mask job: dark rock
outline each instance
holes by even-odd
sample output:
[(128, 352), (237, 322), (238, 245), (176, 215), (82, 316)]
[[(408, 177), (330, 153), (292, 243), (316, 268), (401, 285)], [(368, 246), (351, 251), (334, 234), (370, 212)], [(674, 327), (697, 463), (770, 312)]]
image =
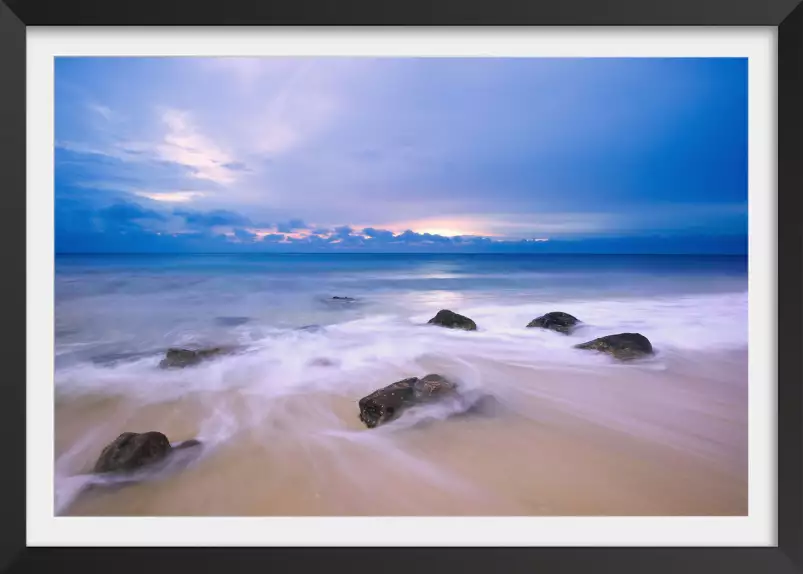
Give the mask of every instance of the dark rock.
[(472, 331), (478, 330), (475, 322), (469, 318), (458, 314), (448, 310), (441, 310), (427, 323), (450, 328), (454, 328)]
[(233, 349), (222, 347), (193, 350), (192, 349), (172, 348), (168, 349), (165, 358), (158, 364), (162, 368), (182, 368), (199, 364), (203, 361), (223, 354), (230, 353)]
[(297, 329), (299, 330), (313, 333), (320, 332), (324, 331), (324, 327), (320, 326), (322, 325), (313, 324), (312, 325), (308, 325), (300, 327)]
[(574, 348), (594, 350), (610, 354), (616, 358), (622, 360), (629, 360), (653, 354), (653, 349), (649, 340), (644, 336), (638, 333), (620, 333), (622, 334), (609, 335), (584, 343), (575, 346)]
[(166, 436), (159, 432), (152, 431), (144, 433), (125, 432), (104, 448), (95, 465), (94, 472), (99, 473), (122, 471), (130, 471), (163, 460), (171, 450), (171, 446)]
[(579, 322), (579, 320), (570, 314), (562, 312), (550, 312), (531, 321), (527, 326), (529, 328), (537, 327), (557, 331), (569, 335)]
[(319, 303), (324, 307), (332, 311), (341, 311), (353, 309), (364, 305), (364, 301), (357, 298), (346, 296), (322, 296), (318, 298)]
[(360, 410), (359, 419), (369, 428), (373, 428), (382, 423), (394, 418), (415, 399), (414, 384), (420, 380), (415, 377), (411, 377), (397, 382), (378, 390), (363, 398), (358, 403)]
[(363, 398), (359, 402), (360, 413), (359, 418), (369, 429), (396, 418), (406, 409), (415, 405), (432, 401), (453, 393), (457, 386), (440, 375), (430, 374), (421, 379), (414, 377), (402, 380), (378, 390)]
[(417, 401), (427, 401), (436, 399), (442, 396), (451, 394), (456, 390), (456, 385), (440, 375), (436, 374), (430, 374), (418, 380), (413, 386), (414, 396)]

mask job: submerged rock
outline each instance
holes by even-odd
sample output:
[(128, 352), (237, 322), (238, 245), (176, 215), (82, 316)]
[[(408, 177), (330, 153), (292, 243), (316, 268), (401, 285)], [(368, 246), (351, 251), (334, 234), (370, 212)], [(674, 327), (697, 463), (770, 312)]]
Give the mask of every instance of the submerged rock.
[(338, 310), (349, 309), (356, 306), (360, 306), (364, 303), (356, 298), (348, 296), (321, 296), (317, 298), (321, 305), (332, 310)]
[(199, 349), (195, 350), (179, 348), (170, 348), (166, 353), (166, 357), (158, 364), (162, 368), (181, 368), (196, 365), (203, 361), (223, 354), (230, 353), (232, 349), (224, 347), (213, 347), (215, 348)]
[(533, 328), (537, 327), (557, 331), (566, 334), (570, 334), (572, 330), (576, 327), (579, 322), (577, 318), (567, 313), (561, 312), (550, 312), (535, 319), (528, 324), (526, 328)]
[(142, 433), (124, 432), (103, 449), (94, 467), (94, 473), (123, 472), (128, 472), (163, 461), (172, 451), (202, 446), (201, 442), (196, 439), (190, 439), (172, 446), (167, 438), (163, 433), (155, 431)]
[(99, 473), (119, 471), (130, 471), (162, 460), (167, 456), (171, 449), (170, 443), (165, 435), (159, 432), (152, 431), (144, 433), (125, 432), (120, 435), (111, 443), (104, 448), (95, 465), (94, 472)]
[(622, 360), (629, 360), (653, 354), (653, 349), (649, 340), (644, 336), (638, 333), (622, 333), (602, 337), (575, 346), (575, 348), (593, 350), (610, 354), (616, 358)]
[(396, 418), (406, 409), (415, 405), (432, 401), (455, 392), (457, 386), (438, 374), (430, 374), (420, 379), (416, 377), (405, 379), (378, 390), (363, 398), (359, 402), (360, 413), (359, 418), (369, 429)]
[(475, 322), (469, 318), (449, 310), (440, 310), (433, 318), (428, 321), (428, 324), (438, 325), (444, 327), (461, 329), (471, 331), (477, 330), (477, 326)]

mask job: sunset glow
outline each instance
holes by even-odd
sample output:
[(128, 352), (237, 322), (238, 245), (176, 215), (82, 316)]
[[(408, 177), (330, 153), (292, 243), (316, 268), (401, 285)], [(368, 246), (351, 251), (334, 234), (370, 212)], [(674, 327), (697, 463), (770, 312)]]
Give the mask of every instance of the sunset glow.
[(412, 221), (395, 223), (383, 227), (397, 233), (401, 233), (408, 229), (417, 233), (439, 235), (446, 237), (467, 236), (493, 237), (498, 235), (489, 231), (485, 222), (480, 217), (457, 217), (422, 219)]

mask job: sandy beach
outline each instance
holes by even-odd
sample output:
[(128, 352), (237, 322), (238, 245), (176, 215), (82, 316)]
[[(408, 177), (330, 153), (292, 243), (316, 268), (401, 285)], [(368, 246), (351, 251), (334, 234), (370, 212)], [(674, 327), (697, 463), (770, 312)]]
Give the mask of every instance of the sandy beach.
[[(464, 412), (417, 414), (375, 430), (366, 430), (357, 417), (357, 392), (296, 392), (277, 399), (239, 393), (195, 394), (164, 403), (141, 404), (126, 398), (89, 399), (56, 405), (57, 458), (81, 443), (80, 453), (71, 453), (72, 473), (87, 473), (106, 440), (124, 431), (159, 429), (176, 441), (198, 436), (214, 408), (236, 422), (237, 430), (217, 445), (210, 445), (186, 465), (134, 485), (96, 487), (80, 495), (64, 512), (70, 515), (218, 515), (236, 516), (307, 515), (742, 515), (747, 514), (746, 353), (733, 352), (722, 355), (668, 358), (663, 370), (601, 363), (592, 371), (571, 373), (479, 362), (474, 365), (487, 373), (487, 394)], [(422, 371), (448, 370), (450, 366), (433, 358), (421, 362)], [(378, 378), (355, 385), (366, 389), (381, 384)]]

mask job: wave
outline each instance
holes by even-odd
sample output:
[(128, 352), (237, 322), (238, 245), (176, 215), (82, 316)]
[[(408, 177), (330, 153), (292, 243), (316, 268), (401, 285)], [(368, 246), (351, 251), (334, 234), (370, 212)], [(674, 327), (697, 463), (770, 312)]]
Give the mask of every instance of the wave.
[[(55, 373), (56, 409), (98, 400), (113, 405), (85, 435), (57, 458), (57, 512), (62, 512), (86, 489), (116, 485), (117, 478), (92, 475), (82, 470), (98, 448), (123, 430), (163, 430), (159, 428), (123, 429), (135, 412), (177, 403), (191, 410), (196, 437), (205, 444), (196, 465), (244, 432), (254, 431), (259, 440), (270, 441), (274, 435), (305, 436), (314, 441), (349, 441), (370, 446), (375, 441), (390, 441), (413, 428), (476, 412), (487, 398), (499, 411), (544, 420), (558, 412), (626, 430), (639, 437), (652, 433), (668, 441), (686, 440), (678, 428), (690, 410), (716, 404), (697, 394), (710, 392), (703, 384), (698, 390), (664, 384), (657, 376), (672, 368), (705, 375), (720, 385), (728, 385), (728, 363), (710, 362), (708, 356), (747, 348), (747, 293), (709, 295), (662, 297), (645, 299), (565, 300), (558, 305), (535, 299), (525, 304), (470, 305), (452, 309), (473, 318), (480, 328), (476, 333), (445, 329), (425, 324), (433, 313), (386, 313), (349, 319), (315, 329), (284, 328), (251, 324), (232, 326), (225, 332), (240, 346), (235, 353), (180, 370), (159, 369), (164, 349), (151, 348), (110, 355), (100, 345), (97, 352), (106, 360), (93, 360), (84, 345), (74, 347), (89, 358), (59, 367)], [(373, 391), (402, 378), (437, 373), (457, 382), (462, 392), (454, 399), (412, 409), (388, 424), (366, 433), (357, 419), (356, 401)], [(604, 355), (574, 349), (574, 345), (606, 334), (637, 331), (651, 339), (656, 355), (624, 366)], [(535, 317), (550, 311), (566, 311), (584, 321), (572, 336), (524, 326)], [(176, 464), (140, 475), (135, 480), (162, 480), (178, 468)], [(190, 333), (182, 333), (182, 340), (191, 340)]]
[[(409, 316), (375, 315), (310, 330), (263, 327), (255, 340), (253, 329), (242, 330), (237, 341), (242, 347), (241, 352), (182, 371), (157, 369), (163, 350), (125, 354), (108, 361), (87, 361), (57, 370), (55, 380), (58, 397), (95, 393), (129, 395), (140, 399), (177, 397), (193, 390), (208, 392), (235, 388), (267, 396), (302, 390), (349, 390), (351, 381), (376, 368), (389, 373), (420, 373), (420, 361), (437, 356), (445, 366), (465, 373), (465, 366), (483, 360), (533, 366), (593, 367), (610, 363), (606, 358), (574, 349), (572, 345), (615, 332), (640, 332), (650, 339), (657, 353), (652, 364), (660, 364), (663, 354), (684, 351), (714, 351), (740, 348), (747, 345), (747, 293), (713, 295), (654, 298), (647, 300), (563, 301), (558, 307), (544, 303), (480, 306), (454, 310), (474, 318), (480, 329), (476, 332), (455, 331), (425, 325), (432, 313)], [(584, 322), (571, 336), (538, 329), (525, 329), (526, 324), (538, 315), (555, 310), (570, 312)]]

